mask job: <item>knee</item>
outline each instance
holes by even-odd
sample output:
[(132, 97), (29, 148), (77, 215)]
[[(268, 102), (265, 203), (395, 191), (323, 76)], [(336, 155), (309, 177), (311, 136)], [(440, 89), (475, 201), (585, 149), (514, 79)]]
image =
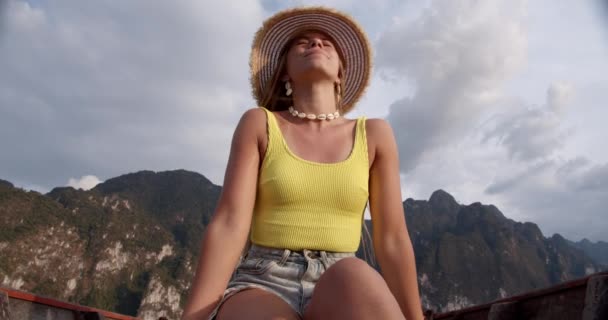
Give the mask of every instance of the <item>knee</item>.
[(331, 282), (331, 285), (338, 285), (341, 287), (354, 287), (361, 288), (363, 284), (384, 284), (383, 278), (381, 276), (376, 270), (371, 267), (364, 261), (358, 258), (353, 257), (351, 258), (345, 258), (337, 262), (328, 268), (319, 281), (319, 285), (322, 282)]
[(309, 307), (304, 317), (314, 319), (320, 318), (331, 319), (337, 318), (344, 319), (395, 319), (400, 313), (399, 305), (393, 296), (381, 275), (364, 261), (357, 258), (345, 258), (335, 263), (324, 272), (316, 286)]
[(347, 257), (349, 258), (344, 258), (340, 260), (328, 268), (327, 272), (337, 272), (334, 270), (340, 270), (340, 272), (361, 272), (369, 269), (373, 270), (365, 261), (356, 257)]

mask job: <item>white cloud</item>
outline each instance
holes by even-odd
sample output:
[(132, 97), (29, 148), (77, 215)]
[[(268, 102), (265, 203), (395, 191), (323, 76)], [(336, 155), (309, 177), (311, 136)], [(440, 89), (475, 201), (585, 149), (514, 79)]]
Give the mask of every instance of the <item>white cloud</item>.
[(575, 92), (573, 84), (564, 82), (556, 82), (551, 85), (548, 90), (547, 95), (547, 108), (555, 112), (560, 114), (563, 110), (572, 100)]
[(98, 184), (102, 182), (99, 178), (93, 175), (86, 175), (79, 178), (70, 178), (67, 184), (67, 185), (76, 189), (90, 190)]
[(160, 170), (182, 168), (200, 172), (216, 183), (221, 183), (232, 132), (242, 112), (254, 106), (248, 79), (248, 56), (253, 34), (262, 21), (263, 10), (256, 1), (232, 1), (212, 2), (190, 1), (168, 2), (135, 1), (123, 3), (87, 2), (69, 0), (35, 3), (11, 0), (6, 8), (7, 19), (1, 40), (2, 58), (0, 62), (0, 144), (3, 150), (0, 160), (0, 175), (10, 180), (37, 181), (51, 188), (84, 171), (94, 171), (101, 176), (113, 176), (143, 169)]
[[(426, 198), (439, 187), (453, 194), (460, 203), (482, 202), (496, 204), (509, 218), (536, 222), (545, 233), (559, 232), (571, 238), (605, 239), (606, 179), (608, 152), (605, 148), (608, 82), (604, 69), (608, 68), (605, 25), (588, 2), (504, 0), (426, 0), (414, 1), (380, 0), (362, 3), (349, 0), (313, 1), (231, 1), (127, 2), (37, 1), (5, 0), (0, 37), (0, 177), (19, 185), (45, 191), (87, 171), (104, 178), (144, 169), (159, 171), (182, 168), (199, 172), (221, 185), (233, 130), (242, 111), (253, 106), (248, 79), (248, 58), (252, 37), (264, 18), (279, 9), (296, 4), (332, 4), (354, 16), (367, 29), (375, 49), (373, 84), (351, 116), (388, 117), (399, 143), (404, 197)], [(84, 184), (83, 178), (73, 178), (71, 185)]]
[(532, 166), (528, 168), (524, 180), (511, 187), (496, 191), (496, 195), (506, 207), (523, 209), (527, 210), (527, 220), (535, 221), (546, 234), (559, 233), (573, 240), (579, 240), (585, 237), (594, 240), (606, 240), (604, 231), (608, 229), (608, 222), (605, 212), (608, 196), (608, 163), (599, 165), (591, 163), (588, 159), (577, 158), (564, 161), (554, 161), (546, 163), (542, 166)]
[[(25, 2), (8, 1), (0, 5), (1, 6), (0, 10), (5, 10), (11, 13), (5, 15), (7, 24), (15, 27), (16, 29), (24, 31), (34, 30), (46, 22), (46, 17), (43, 11), (38, 8), (33, 8), (29, 3)], [(4, 6), (9, 6), (9, 8), (5, 9)]]
[(484, 1), (459, 0), (455, 1), (432, 1), (429, 7), (423, 11), (419, 18), (408, 23), (397, 23), (378, 40), (378, 68), (392, 78), (406, 78), (415, 88), (414, 96), (405, 96), (391, 104), (388, 119), (396, 130), (396, 136), (400, 149), (401, 168), (407, 173), (425, 160), (424, 156), (433, 150), (464, 136), (469, 128), (477, 123), (483, 112), (499, 100), (502, 94), (502, 85), (511, 75), (522, 67), (525, 61), (526, 37), (522, 23), (522, 1)]
[(563, 146), (567, 135), (562, 125), (563, 110), (571, 99), (574, 91), (572, 85), (557, 83), (551, 85), (547, 92), (547, 100), (544, 106), (533, 108), (523, 108), (519, 110), (513, 106), (503, 113), (495, 116), (491, 123), (495, 126), (486, 130), (483, 141), (494, 140), (500, 145), (504, 146), (509, 152), (510, 157), (526, 161), (530, 160), (545, 159), (550, 156), (557, 150)]
[[(568, 51), (573, 44), (562, 39), (563, 34), (552, 36), (551, 29), (563, 27), (558, 16), (542, 17), (559, 26), (547, 24), (547, 20), (528, 20), (529, 16), (538, 17), (538, 13), (546, 4), (535, 4), (533, 13), (528, 12), (528, 1), (490, 1), (481, 3), (473, 1), (431, 1), (428, 8), (417, 18), (394, 18), (395, 23), (378, 41), (378, 65), (384, 80), (401, 86), (401, 90), (392, 89), (383, 95), (393, 97), (388, 117), (394, 129), (399, 146), (404, 197), (427, 198), (435, 190), (441, 188), (453, 194), (463, 204), (479, 201), (495, 204), (511, 219), (536, 222), (547, 236), (558, 232), (574, 240), (584, 237), (607, 240), (602, 232), (608, 225), (600, 220), (608, 203), (605, 185), (606, 158), (602, 158), (600, 132), (606, 132), (597, 117), (606, 114), (597, 102), (606, 98), (597, 78), (607, 79), (596, 72), (591, 74), (574, 61), (582, 61), (597, 64), (595, 50)], [(566, 37), (583, 48), (583, 39), (579, 44), (572, 29)], [(576, 21), (585, 16), (582, 9), (576, 8)], [(512, 81), (519, 81), (526, 86), (512, 86)], [(539, 44), (549, 49), (538, 53)], [(545, 99), (537, 103), (534, 98), (539, 96)], [(534, 56), (533, 65), (529, 59), (531, 52)], [(540, 25), (545, 29), (529, 30)], [(570, 6), (560, 2), (561, 9)], [(589, 27), (581, 23), (582, 31)]]

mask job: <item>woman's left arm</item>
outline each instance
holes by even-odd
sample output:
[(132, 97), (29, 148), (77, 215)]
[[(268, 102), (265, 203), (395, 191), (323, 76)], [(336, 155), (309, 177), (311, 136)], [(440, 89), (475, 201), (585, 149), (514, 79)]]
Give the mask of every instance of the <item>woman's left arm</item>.
[(407, 320), (424, 320), (419, 294), (415, 258), (413, 249), (406, 225), (401, 195), (398, 150), (393, 131), (387, 121), (380, 119), (369, 119), (367, 127), (368, 135), (374, 143), (375, 152), (372, 165), (370, 169), (369, 186), (370, 194), (369, 201), (373, 227), (373, 244), (377, 260), (382, 271), (382, 275), (391, 291), (397, 300), (403, 313)]

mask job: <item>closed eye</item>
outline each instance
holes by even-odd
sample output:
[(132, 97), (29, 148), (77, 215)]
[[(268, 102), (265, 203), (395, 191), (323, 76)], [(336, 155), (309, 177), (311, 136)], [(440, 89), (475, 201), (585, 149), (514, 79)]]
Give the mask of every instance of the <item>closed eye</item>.
[(293, 41), (295, 42), (293, 43), (298, 43), (307, 42), (308, 40), (307, 38), (303, 36), (298, 36), (300, 37), (296, 37)]

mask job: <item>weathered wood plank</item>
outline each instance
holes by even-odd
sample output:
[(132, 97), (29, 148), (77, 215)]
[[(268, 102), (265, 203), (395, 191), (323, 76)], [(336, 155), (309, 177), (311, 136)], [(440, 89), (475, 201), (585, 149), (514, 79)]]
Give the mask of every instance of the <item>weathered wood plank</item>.
[(79, 320), (104, 320), (106, 319), (103, 315), (98, 312), (84, 311), (80, 311), (76, 313), (78, 314), (77, 315), (76, 319)]
[(0, 320), (10, 320), (10, 310), (9, 299), (8, 295), (4, 292), (0, 290)]
[(10, 301), (12, 320), (73, 320), (74, 316), (73, 311), (54, 307), (22, 300), (12, 299)]
[(588, 279), (585, 300), (585, 304), (582, 315), (582, 320), (603, 320), (608, 319), (608, 275), (600, 275), (594, 276)]
[(516, 302), (505, 302), (501, 303), (493, 303), (488, 314), (488, 320), (505, 320), (518, 319), (520, 318), (519, 313), (519, 304)]
[(584, 306), (584, 287), (577, 291), (574, 287), (573, 290), (568, 291), (568, 290), (527, 300), (522, 302), (520, 315), (522, 319), (547, 320), (552, 320), (556, 319), (565, 320), (579, 320)]

